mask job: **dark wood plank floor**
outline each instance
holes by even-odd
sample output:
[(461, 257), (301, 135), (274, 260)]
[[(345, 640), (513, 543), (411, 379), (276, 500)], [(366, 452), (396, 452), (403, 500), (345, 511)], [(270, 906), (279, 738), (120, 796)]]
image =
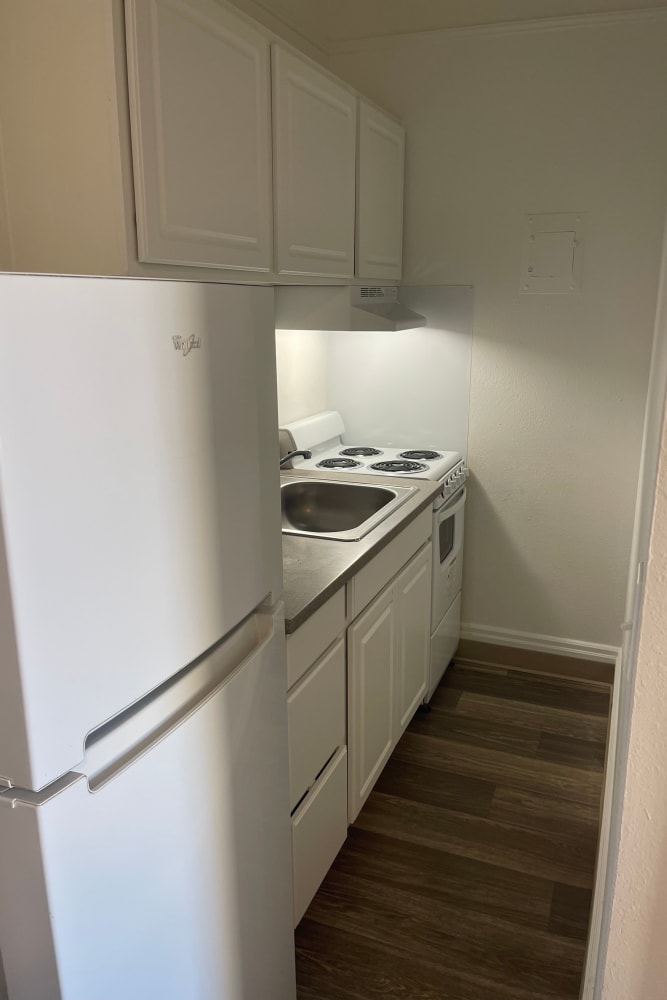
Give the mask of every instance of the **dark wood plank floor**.
[(603, 684), (562, 679), (506, 668), (453, 664), (432, 700), (432, 712), (416, 715), (393, 754), (328, 875), (296, 931), (298, 1000), (575, 1000), (579, 997), (593, 884), (609, 707), (609, 688)]

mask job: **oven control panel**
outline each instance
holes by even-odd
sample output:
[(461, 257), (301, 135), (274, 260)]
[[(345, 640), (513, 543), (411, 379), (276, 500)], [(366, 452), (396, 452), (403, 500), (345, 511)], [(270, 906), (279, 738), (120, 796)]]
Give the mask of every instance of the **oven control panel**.
[(443, 497), (448, 500), (451, 497), (463, 487), (470, 472), (462, 460), (452, 469), (448, 473), (443, 480)]

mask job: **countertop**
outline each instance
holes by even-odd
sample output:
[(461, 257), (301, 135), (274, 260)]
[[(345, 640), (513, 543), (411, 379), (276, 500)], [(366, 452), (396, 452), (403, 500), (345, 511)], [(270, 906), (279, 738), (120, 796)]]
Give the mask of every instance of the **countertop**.
[(342, 586), (410, 523), (420, 512), (430, 507), (441, 486), (433, 481), (400, 477), (364, 475), (351, 475), (346, 473), (291, 470), (282, 469), (281, 476), (295, 478), (310, 478), (389, 486), (413, 486), (417, 490), (399, 508), (359, 541), (346, 541), (286, 534), (282, 534), (285, 617), (285, 631), (289, 634), (295, 631)]

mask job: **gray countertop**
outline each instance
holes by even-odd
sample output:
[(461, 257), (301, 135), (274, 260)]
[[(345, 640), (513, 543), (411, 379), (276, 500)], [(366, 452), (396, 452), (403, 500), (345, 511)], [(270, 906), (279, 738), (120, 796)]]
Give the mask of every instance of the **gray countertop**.
[[(415, 479), (408, 482), (417, 490), (399, 508), (359, 541), (343, 541), (314, 537), (283, 534), (283, 571), (286, 633), (290, 634), (298, 628), (363, 566), (367, 563), (423, 510), (431, 505), (440, 488), (437, 482)], [(325, 479), (390, 486), (408, 486), (407, 477), (354, 475), (332, 472), (301, 471), (297, 470), (281, 470), (282, 477)]]

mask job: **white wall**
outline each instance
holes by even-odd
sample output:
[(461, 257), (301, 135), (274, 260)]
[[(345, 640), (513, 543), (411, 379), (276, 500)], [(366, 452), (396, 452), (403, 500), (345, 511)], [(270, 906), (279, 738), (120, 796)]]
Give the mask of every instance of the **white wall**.
[[(426, 317), (427, 327), (397, 332), (359, 331), (307, 331), (280, 329), (276, 331), (279, 425), (325, 409), (339, 410), (345, 422), (345, 443), (410, 448), (440, 448), (467, 454), (472, 329), (474, 297), (470, 286), (401, 287), (401, 302)], [(304, 310), (290, 313), (290, 319), (308, 315), (308, 307), (314, 307), (310, 289), (294, 289), (289, 295), (292, 311), (300, 297)], [(349, 305), (341, 313), (349, 316)], [(280, 323), (287, 320), (279, 311)]]
[(278, 413), (280, 426), (328, 408), (327, 397), (327, 334), (320, 331), (276, 330), (276, 353), (278, 396)]
[(665, 734), (667, 715), (667, 670), (664, 665), (667, 641), (667, 433), (663, 433), (640, 641), (638, 653), (619, 854), (612, 903), (611, 922), (602, 996), (604, 1000), (664, 1000), (667, 990), (667, 819), (667, 741)]
[[(404, 119), (407, 127), (404, 282), (475, 284), (476, 294), (472, 373), (469, 460), (473, 473), (467, 519), (463, 615), (467, 623), (618, 646), (631, 537), (667, 181), (667, 22), (636, 22), (534, 32), (437, 33), (370, 44), (366, 51), (333, 57), (332, 69)], [(583, 292), (574, 296), (519, 296), (518, 289), (525, 213), (586, 212)]]
[(426, 317), (427, 327), (393, 333), (371, 332), (333, 332), (328, 335), (327, 371), (327, 407), (340, 411), (344, 417), (347, 443), (381, 445), (405, 448), (439, 448), (467, 455), (473, 303), (473, 293), (469, 286), (401, 287), (401, 302)]

